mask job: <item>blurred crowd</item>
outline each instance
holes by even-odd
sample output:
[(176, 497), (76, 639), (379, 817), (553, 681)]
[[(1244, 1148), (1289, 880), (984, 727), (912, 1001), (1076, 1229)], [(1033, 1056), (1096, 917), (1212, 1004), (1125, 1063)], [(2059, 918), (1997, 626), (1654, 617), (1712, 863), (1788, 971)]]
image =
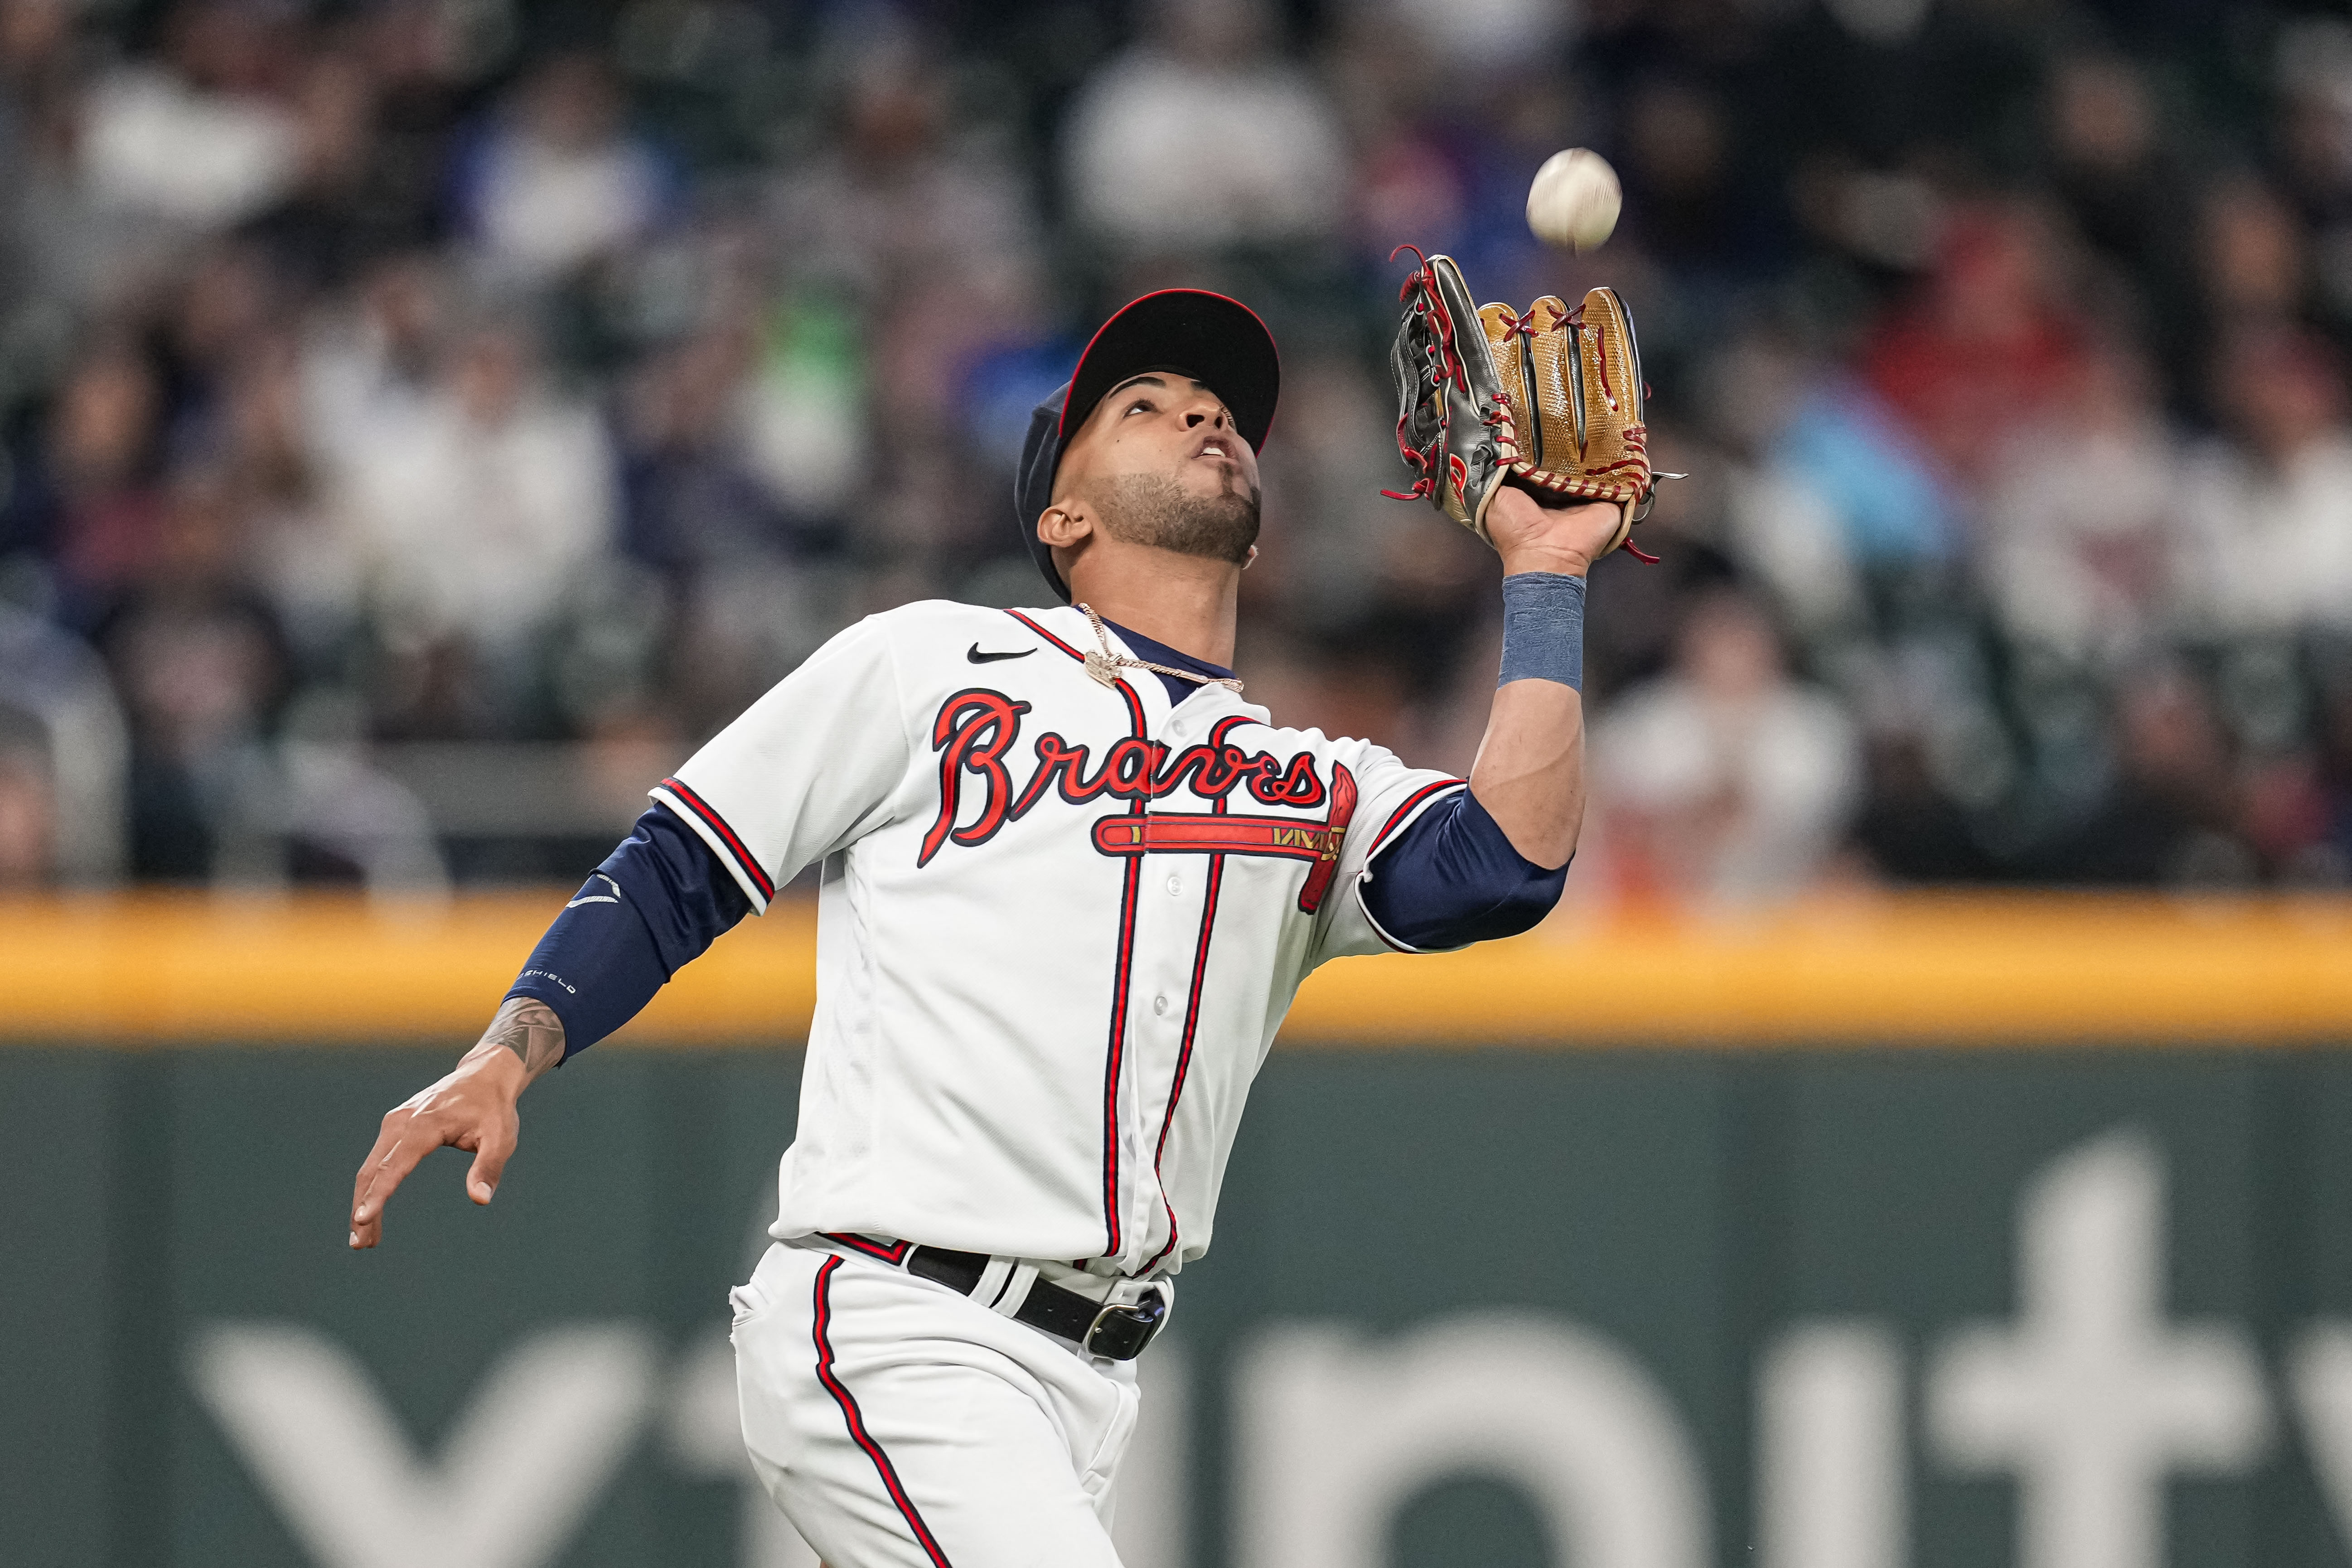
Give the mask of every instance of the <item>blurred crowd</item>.
[[(1660, 565), (1614, 556), (1596, 568), (1588, 660), (1596, 806), (1578, 888), (1590, 895), (1766, 899), (1834, 882), (2328, 887), (2352, 858), (2352, 24), (2217, 0), (0, 0), (0, 882), (320, 880), (414, 888), (478, 876), (578, 876), (577, 848), (483, 856), (453, 840), (383, 760), (420, 743), (564, 742), (577, 759), (678, 757), (848, 621), (919, 596), (1036, 604), (1009, 502), (1021, 428), (1104, 313), (1148, 287), (1214, 286), (1259, 307), (1284, 346), (1284, 406), (1266, 454), (1265, 557), (1245, 579), (1242, 675), (1281, 721), (1372, 735), (1423, 765), (1467, 768), (1496, 670), (1498, 593), (1490, 552), (1420, 503), (1402, 503), (1385, 358), (1405, 241), (1458, 257), (1482, 299), (1618, 287), (1640, 320), (1664, 491), (1640, 537)], [(1618, 237), (1584, 258), (1539, 247), (1521, 216), (1532, 170), (1569, 144), (1598, 147), (1626, 185)]]

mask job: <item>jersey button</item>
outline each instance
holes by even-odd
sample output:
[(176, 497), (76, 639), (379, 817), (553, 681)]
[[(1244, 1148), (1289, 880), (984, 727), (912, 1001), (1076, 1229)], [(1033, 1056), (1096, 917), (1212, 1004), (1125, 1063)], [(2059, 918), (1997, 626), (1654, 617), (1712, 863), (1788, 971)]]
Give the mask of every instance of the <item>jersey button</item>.
[(1169, 997), (1165, 994), (1155, 996), (1152, 1004), (1155, 1014), (1164, 1016), (1168, 1010), (1170, 1004)]
[(1168, 891), (1172, 897), (1181, 894), (1181, 880), (1179, 877), (1171, 874), (1167, 880), (1166, 886)]

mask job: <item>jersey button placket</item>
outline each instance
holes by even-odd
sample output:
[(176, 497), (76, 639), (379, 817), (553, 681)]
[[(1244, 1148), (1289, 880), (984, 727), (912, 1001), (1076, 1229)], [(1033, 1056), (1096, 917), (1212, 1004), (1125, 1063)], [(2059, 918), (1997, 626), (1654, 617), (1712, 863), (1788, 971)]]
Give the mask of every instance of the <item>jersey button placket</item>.
[[(1150, 1049), (1137, 1056), (1138, 1068), (1149, 1060), (1148, 1093), (1139, 1094), (1136, 1104), (1143, 1113), (1139, 1132), (1144, 1145), (1136, 1171), (1143, 1178), (1135, 1188), (1137, 1235), (1159, 1234), (1150, 1228), (1161, 1223), (1160, 1209), (1166, 1200), (1151, 1167), (1160, 1118), (1166, 1109), (1162, 1098), (1171, 1087), (1185, 1013), (1182, 1000), (1189, 984), (1198, 920), (1182, 901), (1192, 890), (1181, 869), (1187, 860), (1154, 855), (1147, 862), (1146, 880), (1156, 879), (1171, 901), (1158, 906), (1148, 922), (1160, 939), (1153, 944), (1149, 961), (1154, 972), (1148, 982), (1137, 975), (1139, 995), (1150, 995), (1150, 1023), (1138, 1031), (1153, 1040)], [(1183, 726), (1164, 721), (1154, 736), (1173, 752), (1182, 750)], [(1165, 803), (1153, 800), (1152, 810)]]

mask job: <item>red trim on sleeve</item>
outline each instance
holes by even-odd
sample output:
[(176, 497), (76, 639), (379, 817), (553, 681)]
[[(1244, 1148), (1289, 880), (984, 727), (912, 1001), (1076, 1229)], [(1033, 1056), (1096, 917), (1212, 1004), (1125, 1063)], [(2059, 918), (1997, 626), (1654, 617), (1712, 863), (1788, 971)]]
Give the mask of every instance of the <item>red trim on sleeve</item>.
[(661, 787), (671, 792), (721, 838), (738, 865), (749, 878), (763, 900), (772, 900), (774, 895), (773, 882), (725, 820), (693, 791), (673, 776), (663, 779)]
[(1444, 779), (1431, 784), (1417, 791), (1397, 808), (1375, 837), (1372, 847), (1367, 856), (1377, 853), (1391, 833), (1423, 801), (1439, 792), (1462, 786), (1467, 782), (1460, 779)]
[[(1367, 856), (1367, 862), (1381, 850), (1391, 834), (1420, 804), (1440, 792), (1467, 784), (1465, 780), (1447, 779), (1435, 782), (1417, 791), (1397, 808), (1381, 828)], [(1409, 954), (1422, 954), (1425, 950), (1405, 946), (1391, 938), (1366, 910), (1367, 923), (1377, 937), (1393, 952)]]

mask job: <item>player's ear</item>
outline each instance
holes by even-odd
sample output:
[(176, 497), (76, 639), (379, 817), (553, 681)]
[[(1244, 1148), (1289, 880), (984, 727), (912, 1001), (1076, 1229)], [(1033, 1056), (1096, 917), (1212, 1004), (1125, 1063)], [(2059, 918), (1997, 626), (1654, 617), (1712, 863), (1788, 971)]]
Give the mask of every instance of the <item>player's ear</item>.
[(1068, 506), (1055, 505), (1045, 510), (1039, 517), (1036, 530), (1038, 538), (1047, 546), (1055, 571), (1066, 584), (1073, 571), (1075, 557), (1095, 532), (1093, 522), (1081, 502)]
[(1093, 524), (1081, 507), (1057, 505), (1047, 508), (1039, 517), (1036, 528), (1037, 537), (1051, 548), (1073, 549), (1093, 532)]

